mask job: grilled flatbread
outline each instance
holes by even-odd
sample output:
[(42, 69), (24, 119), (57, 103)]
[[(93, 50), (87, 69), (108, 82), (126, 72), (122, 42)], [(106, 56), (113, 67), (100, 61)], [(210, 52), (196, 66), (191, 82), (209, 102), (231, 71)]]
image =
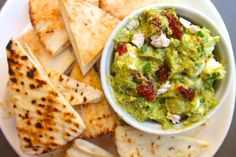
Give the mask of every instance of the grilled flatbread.
[(65, 157), (114, 157), (114, 156), (101, 148), (87, 141), (80, 139), (76, 139), (72, 145), (66, 152), (64, 156)]
[(29, 3), (29, 13), (31, 22), (34, 28), (38, 34), (41, 42), (50, 53), (50, 54), (54, 56), (58, 54), (67, 48), (70, 44), (69, 39), (62, 20), (59, 9), (57, 0), (30, 0)]
[(18, 42), (11, 40), (7, 46), (7, 56), (9, 67), (9, 74), (10, 76), (8, 84), (8, 93), (11, 98), (11, 102), (8, 104), (13, 107), (16, 121), (16, 126), (21, 143), (21, 148), (24, 153), (34, 155), (45, 153), (62, 147), (67, 143), (80, 135), (85, 127), (85, 126), (79, 114), (75, 111), (64, 97), (55, 88), (44, 71), (25, 51)]
[(208, 145), (205, 141), (201, 141), (196, 139), (180, 136), (162, 136), (147, 134), (130, 127), (126, 127), (124, 126), (122, 127), (117, 127), (115, 133), (116, 143), (118, 151), (120, 155), (120, 157), (196, 157), (200, 155), (201, 153)]
[(96, 6), (99, 6), (99, 0), (87, 0), (87, 1)]
[(39, 61), (43, 67), (47, 72), (54, 71), (60, 73), (64, 73), (72, 64), (75, 60), (75, 58), (71, 47), (68, 48), (64, 51), (56, 56), (51, 56), (48, 52), (43, 46), (40, 42), (36, 32), (32, 29), (31, 29), (18, 38), (19, 42), (27, 44), (35, 56)]
[(174, 0), (100, 0), (99, 7), (100, 5), (100, 8), (112, 14), (112, 15), (117, 17), (121, 19), (125, 18), (127, 16), (134, 11), (140, 8), (153, 4), (155, 4), (163, 2), (170, 2)]
[(118, 24), (119, 20), (108, 13), (100, 9), (96, 6), (92, 4), (82, 0), (59, 0), (59, 4), (61, 13), (68, 32), (71, 43), (74, 49), (75, 54), (81, 69), (82, 73), (85, 75), (94, 64), (101, 54), (101, 52), (106, 42), (114, 27)]
[(83, 83), (81, 83), (65, 75), (54, 72), (50, 72), (48, 75), (50, 79), (55, 86), (55, 87), (59, 92), (63, 94), (63, 95), (71, 105), (77, 105), (91, 103), (96, 103), (100, 101), (102, 97), (102, 93), (101, 91)]
[[(120, 123), (118, 116), (114, 113), (104, 95), (103, 94), (102, 100), (98, 103), (81, 105), (75, 108), (80, 114), (82, 118), (84, 121), (86, 128), (84, 132), (82, 133), (81, 138), (92, 138), (107, 134), (113, 131)], [(102, 90), (101, 84), (99, 79), (95, 71), (92, 68), (84, 77), (79, 67), (79, 65), (77, 65), (73, 70), (71, 74), (71, 77), (81, 82), (85, 83), (94, 87), (98, 89)]]

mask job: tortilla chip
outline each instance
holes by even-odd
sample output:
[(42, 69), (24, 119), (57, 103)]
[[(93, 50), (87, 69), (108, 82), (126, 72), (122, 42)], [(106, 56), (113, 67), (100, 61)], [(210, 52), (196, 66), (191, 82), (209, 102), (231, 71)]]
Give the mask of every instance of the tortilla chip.
[(115, 133), (116, 143), (118, 151), (120, 155), (120, 157), (195, 157), (199, 155), (206, 149), (208, 145), (207, 142), (192, 138), (181, 136), (164, 136), (148, 134), (127, 126), (122, 126), (124, 127), (117, 127)]
[(83, 83), (77, 81), (65, 75), (54, 72), (50, 72), (48, 75), (55, 87), (67, 100), (72, 106), (77, 105), (85, 104), (90, 103), (96, 103), (100, 101), (102, 97), (103, 96), (101, 91), (95, 88)]
[(40, 42), (36, 32), (32, 29), (22, 35), (18, 38), (19, 42), (23, 43), (28, 45), (28, 46), (32, 51), (41, 64), (47, 72), (54, 71), (60, 73), (64, 73), (72, 64), (75, 60), (75, 58), (71, 47), (68, 48), (64, 51), (56, 56), (51, 56), (48, 52), (43, 46)]
[(114, 157), (114, 156), (103, 149), (87, 141), (80, 139), (76, 139), (72, 145), (66, 152), (64, 157)]
[(13, 107), (16, 121), (16, 126), (20, 139), (22, 151), (27, 154), (36, 155), (49, 152), (62, 147), (67, 143), (80, 135), (83, 131), (85, 127), (80, 115), (76, 112), (62, 95), (62, 94), (57, 91), (40, 65), (28, 54), (25, 51), (18, 42), (11, 40), (7, 46), (7, 58), (9, 66), (9, 73), (10, 77), (8, 83), (8, 97), (11, 97), (9, 104)]
[(57, 0), (30, 0), (29, 3), (29, 13), (31, 22), (34, 28), (38, 34), (41, 42), (50, 53), (50, 54), (54, 56), (58, 54), (67, 48), (70, 44), (68, 36), (64, 26), (63, 20), (62, 20), (59, 9)]
[[(98, 103), (94, 104), (88, 104), (79, 106), (75, 108), (80, 114), (82, 118), (84, 121), (86, 128), (84, 132), (82, 133), (81, 138), (92, 138), (107, 134), (113, 131), (120, 124), (120, 120), (116, 114), (114, 113), (104, 95), (103, 96), (102, 100)], [(79, 65), (77, 65), (73, 70), (71, 74), (71, 77), (79, 81), (99, 89), (102, 90), (101, 84), (99, 79), (95, 71), (92, 68), (84, 77), (79, 67)]]
[(100, 5), (100, 8), (108, 12), (114, 16), (120, 18), (118, 19), (123, 19), (131, 13), (136, 10), (149, 5), (165, 2), (171, 2), (174, 0), (100, 0), (99, 7)]
[(96, 6), (92, 5), (92, 4), (82, 0), (59, 0), (59, 4), (61, 13), (69, 35), (69, 37), (75, 52), (77, 60), (80, 66), (82, 73), (85, 75), (92, 67), (100, 56), (103, 48), (114, 27), (119, 23), (119, 20), (108, 13), (100, 9)]

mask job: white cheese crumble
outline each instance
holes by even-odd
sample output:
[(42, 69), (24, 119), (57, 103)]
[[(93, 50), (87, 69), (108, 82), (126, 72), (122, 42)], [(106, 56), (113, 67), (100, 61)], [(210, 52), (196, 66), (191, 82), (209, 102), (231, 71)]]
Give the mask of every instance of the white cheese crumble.
[(199, 31), (200, 31), (200, 27), (196, 25), (191, 25), (189, 29), (193, 32), (195, 33)]
[(181, 17), (180, 16), (179, 20), (182, 25), (187, 28), (190, 28), (191, 26), (191, 22)]
[(204, 72), (208, 74), (211, 74), (215, 72), (219, 69), (222, 68), (222, 64), (217, 61), (213, 58), (212, 58), (208, 60), (204, 69)]
[(129, 53), (129, 56), (132, 58), (137, 58), (137, 55), (133, 53)]
[(145, 38), (143, 34), (139, 32), (140, 33), (135, 33), (132, 40), (132, 43), (138, 47), (139, 48), (141, 48), (144, 44), (144, 42)]
[(196, 72), (196, 76), (200, 75), (203, 71), (205, 67), (205, 62), (203, 62), (200, 67), (198, 71)]
[(132, 30), (139, 26), (139, 21), (137, 20), (131, 20), (131, 22), (130, 20), (126, 26), (128, 30)]
[(170, 43), (170, 41), (166, 36), (166, 35), (162, 33), (160, 36), (156, 35), (153, 35), (151, 38), (152, 41), (151, 42), (152, 45), (157, 48), (166, 47), (168, 47)]
[(199, 31), (200, 31), (200, 27), (196, 25), (194, 25), (189, 21), (181, 17), (180, 18), (179, 20), (180, 22), (185, 28), (189, 29), (193, 32), (195, 33)]
[(177, 114), (172, 114), (168, 112), (166, 118), (172, 121), (173, 124), (177, 124), (180, 123), (181, 116)]
[(158, 89), (156, 94), (157, 96), (164, 93), (168, 91), (168, 90), (171, 86), (169, 81), (168, 81), (163, 85), (162, 85), (160, 89)]

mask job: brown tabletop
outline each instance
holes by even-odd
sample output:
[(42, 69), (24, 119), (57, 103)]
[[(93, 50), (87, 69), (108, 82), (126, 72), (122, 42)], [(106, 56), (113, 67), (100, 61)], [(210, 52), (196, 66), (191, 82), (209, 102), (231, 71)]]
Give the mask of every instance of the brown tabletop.
[[(228, 1), (220, 0), (212, 0), (215, 5), (223, 18), (225, 22), (229, 32), (234, 50), (234, 56), (236, 56), (236, 17), (235, 19), (236, 13), (236, 0), (226, 0)], [(229, 132), (223, 144), (219, 150), (216, 154), (215, 157), (232, 157), (236, 156), (236, 116), (234, 116), (232, 124)], [(0, 132), (0, 156), (3, 157), (18, 157), (18, 156), (10, 146), (4, 137), (1, 131)], [(7, 0), (0, 0), (0, 9), (4, 3)]]

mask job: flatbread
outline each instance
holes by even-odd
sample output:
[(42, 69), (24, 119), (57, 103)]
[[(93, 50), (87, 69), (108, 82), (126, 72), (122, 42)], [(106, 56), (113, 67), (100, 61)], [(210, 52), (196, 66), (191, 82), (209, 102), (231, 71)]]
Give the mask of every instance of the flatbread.
[(55, 86), (55, 87), (67, 100), (72, 106), (77, 105), (85, 104), (90, 103), (96, 103), (100, 101), (102, 97), (103, 96), (101, 91), (95, 88), (83, 83), (77, 81), (65, 75), (54, 72), (50, 72), (48, 75), (50, 79)]
[(200, 156), (201, 153), (206, 149), (208, 145), (207, 142), (192, 138), (181, 136), (165, 136), (155, 135), (144, 133), (135, 129), (131, 127), (125, 126), (121, 127), (117, 127), (115, 133), (116, 143), (118, 151), (120, 155), (120, 157), (195, 157)]
[(63, 21), (61, 17), (58, 5), (58, 1), (56, 0), (30, 0), (29, 3), (29, 13), (31, 22), (34, 28), (38, 34), (41, 42), (50, 53), (50, 54), (54, 56), (58, 54), (67, 48), (70, 44), (68, 36), (64, 26)]
[(112, 15), (121, 19), (123, 19), (131, 13), (136, 10), (146, 6), (163, 2), (171, 2), (175, 0), (100, 0), (99, 7), (100, 5), (100, 8), (112, 14)]
[(24, 153), (32, 155), (36, 155), (49, 152), (62, 147), (67, 143), (80, 135), (84, 129), (85, 126), (80, 116), (71, 106), (62, 95), (62, 94), (57, 91), (49, 79), (47, 75), (39, 65), (25, 51), (17, 41), (11, 40), (7, 46), (7, 57), (9, 68), (8, 95), (11, 99), (10, 105), (14, 108), (14, 112), (16, 121), (16, 126), (21, 144), (21, 148)]
[[(86, 138), (84, 139), (98, 137), (102, 135), (107, 134), (115, 130), (116, 127), (120, 124), (120, 120), (116, 114), (114, 113), (104, 95), (103, 95), (102, 99), (99, 103), (82, 105), (75, 108), (80, 114), (82, 118), (84, 121), (86, 128), (84, 132), (82, 133), (81, 138)], [(98, 89), (103, 90), (102, 89), (99, 78), (94, 70), (95, 69), (91, 69), (84, 77), (79, 67), (79, 65), (78, 65), (72, 70), (71, 77), (81, 82), (85, 83), (94, 87)]]
[(100, 9), (96, 6), (92, 4), (82, 0), (59, 0), (59, 4), (61, 13), (72, 45), (78, 62), (80, 66), (81, 70), (84, 75), (88, 72), (100, 56), (103, 48), (114, 27), (119, 23), (119, 20), (108, 13)]
[(96, 6), (99, 6), (99, 0), (87, 0), (87, 1)]
[(72, 145), (66, 152), (64, 156), (65, 157), (114, 157), (114, 156), (103, 149), (87, 141), (80, 139), (76, 139)]
[(18, 40), (19, 42), (27, 44), (28, 46), (39, 61), (45, 70), (48, 72), (54, 71), (60, 73), (64, 73), (72, 64), (75, 60), (75, 55), (74, 57), (73, 51), (71, 47), (68, 48), (64, 51), (56, 56), (51, 56), (48, 52), (43, 46), (39, 40), (39, 39), (35, 30), (32, 29), (30, 30), (19, 37)]

